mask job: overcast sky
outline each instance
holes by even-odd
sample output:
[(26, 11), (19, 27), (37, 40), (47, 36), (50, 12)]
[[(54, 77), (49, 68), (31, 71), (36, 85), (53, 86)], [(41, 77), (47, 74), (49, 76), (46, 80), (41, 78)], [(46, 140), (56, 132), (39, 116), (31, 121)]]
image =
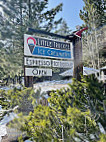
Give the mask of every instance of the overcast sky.
[(83, 21), (80, 19), (79, 14), (80, 10), (83, 9), (84, 4), (83, 0), (49, 0), (49, 8), (53, 8), (54, 7), (60, 3), (63, 3), (63, 11), (58, 14), (57, 18), (61, 18), (60, 17), (64, 18), (71, 30), (75, 30), (76, 25), (82, 25)]

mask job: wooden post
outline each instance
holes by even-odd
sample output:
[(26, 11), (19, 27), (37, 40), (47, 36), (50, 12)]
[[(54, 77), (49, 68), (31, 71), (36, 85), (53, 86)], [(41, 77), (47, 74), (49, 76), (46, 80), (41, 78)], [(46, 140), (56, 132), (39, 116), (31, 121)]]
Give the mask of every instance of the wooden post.
[(25, 87), (33, 87), (33, 76), (26, 76), (25, 71), (25, 65), (24, 67), (24, 83)]
[(33, 87), (33, 77), (31, 76), (26, 76), (24, 77), (25, 87)]
[(83, 74), (83, 68), (82, 55), (82, 47), (81, 38), (80, 38), (76, 36), (75, 36), (73, 40), (74, 52), (74, 66), (73, 73), (73, 77), (80, 81), (81, 79), (81, 74)]
[(81, 79), (81, 74), (83, 74), (83, 68), (82, 53), (82, 43), (81, 39), (82, 35), (82, 32), (88, 29), (88, 27), (86, 27), (80, 30), (75, 33), (74, 34), (73, 42), (74, 50), (74, 66), (73, 73), (73, 77), (80, 81)]

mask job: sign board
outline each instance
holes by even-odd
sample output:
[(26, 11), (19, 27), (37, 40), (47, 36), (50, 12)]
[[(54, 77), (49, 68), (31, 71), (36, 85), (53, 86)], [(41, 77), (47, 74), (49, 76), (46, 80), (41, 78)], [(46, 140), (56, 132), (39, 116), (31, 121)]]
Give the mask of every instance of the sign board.
[(52, 69), (40, 68), (25, 68), (26, 76), (52, 76)]
[(25, 34), (24, 37), (24, 55), (29, 56), (33, 56), (38, 57), (36, 56), (43, 57), (57, 58), (64, 59), (73, 59), (73, 47), (71, 42), (62, 42), (54, 40), (47, 39), (38, 37), (35, 37), (28, 35)]
[[(25, 76), (49, 76), (53, 79), (50, 80), (57, 78), (56, 79), (60, 78), (59, 74), (65, 71), (65, 70), (73, 67), (73, 47), (72, 42), (65, 42), (54, 40), (39, 37), (35, 37), (31, 35), (26, 35), (25, 33), (24, 38), (24, 58), (25, 72)], [(53, 77), (52, 75), (53, 73)]]
[(73, 66), (73, 61), (64, 61), (58, 60), (44, 59), (36, 58), (24, 57), (24, 65), (27, 66), (33, 66), (48, 67), (63, 68), (72, 68)]
[(51, 60), (50, 59), (46, 59), (34, 58), (24, 57), (24, 65), (27, 66), (38, 66), (47, 67), (51, 67)]
[(52, 60), (52, 67), (61, 68), (72, 68), (73, 66), (73, 61), (64, 61), (56, 60)]

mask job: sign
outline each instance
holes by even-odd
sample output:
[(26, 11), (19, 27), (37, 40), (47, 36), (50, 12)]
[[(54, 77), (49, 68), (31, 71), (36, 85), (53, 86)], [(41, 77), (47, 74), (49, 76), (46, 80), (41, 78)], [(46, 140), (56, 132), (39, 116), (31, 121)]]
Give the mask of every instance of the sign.
[(44, 57), (48, 57), (61, 58), (70, 59), (71, 57), (71, 52), (69, 51), (61, 50), (57, 49), (59, 50), (55, 49), (42, 47), (35, 47), (33, 52), (32, 55), (34, 55)]
[(46, 59), (34, 58), (24, 57), (24, 65), (29, 66), (38, 66), (47, 67), (51, 67), (51, 60), (50, 59)]
[(73, 66), (73, 61), (65, 61), (53, 60), (52, 63), (52, 67), (63, 68), (72, 68)]
[(34, 66), (49, 67), (64, 68), (72, 68), (73, 66), (73, 61), (68, 61), (54, 60), (46, 59), (34, 58), (24, 57), (24, 65), (27, 66)]
[[(52, 70), (51, 68), (62, 68), (62, 70), (66, 68), (71, 68), (73, 66), (73, 62), (68, 60), (73, 59), (73, 47), (72, 42), (64, 42), (48, 39), (39, 37), (35, 37), (31, 35), (26, 35), (25, 33), (24, 38), (24, 65), (26, 66), (25, 69), (25, 76), (52, 76)], [(54, 60), (58, 58), (59, 59), (64, 59), (62, 60)], [(61, 71), (61, 69), (60, 70), (57, 71)], [(39, 58), (42, 57), (44, 58)], [(47, 57), (48, 59), (45, 58)], [(35, 57), (37, 58), (34, 58)], [(55, 59), (52, 59), (53, 58)], [(46, 68), (43, 68), (44, 67)]]
[(26, 35), (25, 33), (24, 38), (24, 55), (29, 56), (33, 56), (38, 57), (36, 56), (45, 57), (56, 58), (71, 59), (73, 58), (73, 48), (72, 43), (66, 42), (62, 42), (53, 40), (45, 39), (46, 38), (33, 37), (29, 35)]
[(52, 76), (52, 69), (38, 68), (25, 68), (26, 76)]

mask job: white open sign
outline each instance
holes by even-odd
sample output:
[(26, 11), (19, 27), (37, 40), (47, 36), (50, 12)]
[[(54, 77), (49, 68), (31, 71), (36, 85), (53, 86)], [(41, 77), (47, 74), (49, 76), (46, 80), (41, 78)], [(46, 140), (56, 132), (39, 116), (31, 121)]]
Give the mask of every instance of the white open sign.
[(26, 74), (26, 76), (52, 76), (52, 69), (38, 68), (25, 68)]

